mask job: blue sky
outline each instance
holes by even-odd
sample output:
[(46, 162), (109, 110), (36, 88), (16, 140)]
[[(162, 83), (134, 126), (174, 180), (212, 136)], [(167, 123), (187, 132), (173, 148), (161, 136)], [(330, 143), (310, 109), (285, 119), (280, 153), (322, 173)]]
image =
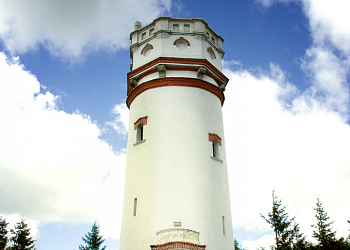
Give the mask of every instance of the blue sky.
[(348, 20), (350, 4), (347, 0), (265, 0), (199, 1), (145, 0), (141, 1), (45, 0), (32, 2), (21, 0), (10, 1), (0, 0), (0, 190), (0, 212), (12, 225), (23, 217), (30, 223), (37, 242), (37, 250), (76, 249), (82, 242), (81, 237), (90, 230), (94, 220), (98, 221), (109, 249), (118, 249), (120, 228), (127, 132), (124, 124), (128, 122), (128, 112), (125, 106), (126, 92), (126, 75), (129, 70), (129, 36), (135, 21), (141, 21), (144, 26), (159, 16), (191, 18), (196, 17), (205, 19), (213, 29), (224, 38), (224, 73), (230, 80), (225, 93), (226, 99), (223, 108), (233, 222), (235, 236), (248, 250), (274, 242), (271, 230), (260, 217), (260, 213), (267, 214), (270, 208), (272, 189), (283, 200), (291, 216), (296, 216), (302, 231), (311, 239), (316, 198), (320, 197), (339, 237), (348, 235), (350, 175), (349, 79), (350, 53), (350, 26)]

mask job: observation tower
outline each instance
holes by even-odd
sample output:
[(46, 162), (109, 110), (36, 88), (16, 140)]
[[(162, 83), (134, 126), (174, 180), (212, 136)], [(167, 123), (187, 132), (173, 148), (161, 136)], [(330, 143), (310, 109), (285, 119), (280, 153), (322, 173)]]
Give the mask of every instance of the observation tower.
[(229, 79), (222, 74), (223, 40), (203, 19), (197, 18), (188, 19), (164, 17), (160, 17), (142, 28), (140, 22), (136, 22), (134, 31), (130, 35), (131, 42), (130, 55), (132, 61), (127, 78), (128, 82), (127, 93), (127, 105), (130, 110), (128, 133), (125, 185), (120, 246), (120, 250), (159, 250), (172, 249), (211, 250), (233, 250), (233, 238), (229, 191), (222, 112), (224, 101), (224, 91)]

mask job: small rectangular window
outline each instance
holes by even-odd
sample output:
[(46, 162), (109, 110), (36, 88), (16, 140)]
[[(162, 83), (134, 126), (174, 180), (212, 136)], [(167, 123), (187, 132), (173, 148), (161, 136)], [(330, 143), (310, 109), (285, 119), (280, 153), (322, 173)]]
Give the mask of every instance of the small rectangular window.
[(225, 228), (225, 218), (226, 217), (222, 216), (222, 223), (223, 235), (226, 235)]
[(143, 124), (140, 124), (137, 128), (137, 137), (136, 141), (138, 142), (143, 140), (144, 139), (143, 136), (144, 138), (143, 131)]
[(134, 198), (134, 203), (133, 212), (133, 216), (136, 216), (137, 204), (137, 198)]
[(209, 32), (206, 31), (206, 34), (209, 39), (210, 34), (209, 36)]
[(149, 36), (153, 35), (154, 31), (154, 28), (153, 28), (149, 30)]
[(184, 27), (184, 31), (189, 32), (190, 30), (190, 25), (189, 24), (185, 24)]
[(211, 41), (214, 45), (215, 43), (215, 38), (213, 37), (212, 36)]
[(214, 158), (220, 158), (219, 155), (219, 143), (215, 140), (213, 140), (212, 143), (212, 154)]
[(141, 39), (142, 40), (144, 40), (146, 37), (146, 32), (144, 32), (143, 34), (142, 32)]
[(179, 24), (174, 24), (173, 27), (174, 32), (175, 31), (179, 31)]

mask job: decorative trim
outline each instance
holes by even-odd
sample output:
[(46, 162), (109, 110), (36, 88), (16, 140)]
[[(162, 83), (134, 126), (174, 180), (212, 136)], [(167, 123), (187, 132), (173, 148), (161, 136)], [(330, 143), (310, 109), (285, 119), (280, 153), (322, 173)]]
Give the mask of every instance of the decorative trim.
[(182, 37), (181, 37), (179, 38), (178, 39), (174, 41), (173, 45), (175, 45), (179, 42), (181, 41), (185, 42), (189, 47), (190, 45), (189, 41), (185, 39)]
[(147, 43), (144, 47), (141, 52), (141, 54), (142, 56), (145, 49), (150, 48), (152, 51), (153, 47), (151, 44)]
[(163, 244), (159, 245), (150, 245), (151, 249), (152, 250), (163, 250), (176, 249), (201, 250), (205, 250), (206, 245), (199, 245), (191, 243), (185, 242), (171, 242)]
[[(158, 69), (155, 69), (148, 71), (143, 74), (136, 79), (139, 81), (143, 78), (153, 73), (157, 73), (158, 71)], [(167, 70), (169, 70), (168, 68)]]
[(130, 106), (133, 101), (137, 96), (146, 91), (150, 89), (161, 87), (171, 86), (192, 87), (199, 88), (207, 91), (213, 94), (219, 98), (222, 106), (224, 102), (224, 95), (222, 91), (217, 87), (213, 85), (210, 83), (197, 79), (193, 78), (182, 78), (172, 77), (170, 78), (160, 78), (149, 81), (141, 84), (136, 87), (129, 95), (126, 101), (127, 106), (130, 108)]
[(147, 125), (147, 116), (143, 117), (142, 117), (137, 120), (134, 124), (134, 129), (135, 131), (140, 124), (144, 125), (142, 126)]
[(127, 74), (128, 79), (129, 79), (154, 66), (158, 64), (174, 63), (179, 64), (183, 64), (190, 65), (192, 64), (204, 66), (211, 71), (219, 78), (220, 78), (222, 82), (227, 83), (229, 80), (226, 76), (208, 61), (205, 59), (200, 59), (180, 58), (176, 58), (160, 57), (132, 71)]
[(216, 59), (216, 56), (212, 48), (213, 47), (208, 47), (207, 50), (207, 52), (212, 53), (213, 53), (214, 58)]
[[(167, 66), (166, 69), (168, 71), (193, 71), (197, 72), (198, 70), (198, 68), (186, 66)], [(137, 81), (139, 81), (143, 78), (153, 73), (159, 72), (158, 71), (157, 69), (153, 69), (153, 70), (148, 71), (144, 73), (137, 78)], [(205, 74), (206, 75), (210, 77), (216, 82), (218, 86), (221, 86), (222, 84), (214, 75), (207, 71)], [(128, 92), (130, 93), (132, 89)]]
[(197, 71), (197, 78), (201, 80), (203, 80), (203, 76), (205, 75), (207, 70), (206, 69), (205, 67), (199, 67)]
[(166, 77), (166, 69), (165, 65), (161, 64), (162, 65), (158, 65), (157, 68), (157, 69), (159, 73), (159, 78), (163, 78)]
[(212, 142), (214, 140), (216, 140), (219, 144), (221, 147), (221, 138), (216, 134), (209, 133), (209, 141)]

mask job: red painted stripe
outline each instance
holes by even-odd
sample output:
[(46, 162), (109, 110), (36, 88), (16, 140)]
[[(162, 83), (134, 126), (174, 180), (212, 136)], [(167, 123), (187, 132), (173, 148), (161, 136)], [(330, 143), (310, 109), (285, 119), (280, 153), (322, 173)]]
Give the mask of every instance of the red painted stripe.
[(224, 95), (222, 91), (217, 87), (205, 81), (197, 79), (191, 78), (159, 78), (141, 84), (131, 91), (126, 101), (128, 107), (130, 108), (130, 106), (133, 101), (137, 96), (146, 91), (150, 89), (161, 87), (171, 86), (192, 87), (199, 88), (207, 91), (213, 94), (219, 98), (222, 106), (224, 102)]

